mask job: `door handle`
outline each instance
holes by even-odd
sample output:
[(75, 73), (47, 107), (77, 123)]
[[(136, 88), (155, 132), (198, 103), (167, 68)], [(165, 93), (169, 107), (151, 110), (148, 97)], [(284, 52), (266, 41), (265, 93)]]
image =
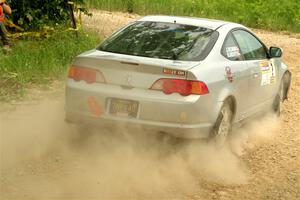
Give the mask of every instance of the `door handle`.
[(254, 79), (255, 77), (256, 79), (259, 75), (259, 73), (255, 72), (253, 74)]
[(251, 75), (255, 78), (258, 78), (259, 76), (259, 74), (260, 72), (256, 70), (252, 69), (251, 71)]

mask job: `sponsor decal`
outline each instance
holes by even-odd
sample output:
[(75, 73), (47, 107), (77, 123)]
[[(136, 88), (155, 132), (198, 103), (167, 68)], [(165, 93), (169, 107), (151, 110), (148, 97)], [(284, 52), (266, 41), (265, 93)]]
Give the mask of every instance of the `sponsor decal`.
[(163, 71), (164, 74), (167, 74), (181, 76), (185, 76), (186, 75), (186, 71), (173, 69), (164, 68)]
[(270, 66), (269, 65), (269, 61), (268, 60), (264, 60), (259, 63), (261, 70), (262, 71), (268, 71)]
[(270, 85), (275, 83), (276, 77), (276, 69), (275, 67), (271, 62), (267, 60), (264, 60), (259, 63), (262, 75), (261, 84), (261, 86)]

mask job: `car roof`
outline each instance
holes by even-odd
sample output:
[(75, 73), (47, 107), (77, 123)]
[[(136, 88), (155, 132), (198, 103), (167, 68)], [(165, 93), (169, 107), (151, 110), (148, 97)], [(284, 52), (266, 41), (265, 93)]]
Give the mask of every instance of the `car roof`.
[(173, 23), (175, 22), (179, 24), (184, 24), (189, 25), (198, 26), (215, 30), (221, 26), (222, 26), (226, 24), (236, 24), (234, 23), (218, 20), (202, 18), (188, 17), (168, 16), (160, 15), (156, 15), (154, 16), (146, 16), (138, 20), (139, 21), (145, 21), (162, 22)]

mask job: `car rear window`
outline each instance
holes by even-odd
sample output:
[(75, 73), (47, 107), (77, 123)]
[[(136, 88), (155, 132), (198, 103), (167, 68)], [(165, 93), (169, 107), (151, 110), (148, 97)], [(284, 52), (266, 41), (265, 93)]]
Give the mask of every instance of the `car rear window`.
[(97, 49), (103, 51), (131, 55), (156, 58), (173, 60), (196, 61), (203, 60), (208, 54), (217, 39), (218, 35), (216, 31), (202, 27), (173, 23), (138, 21), (117, 32), (103, 42)]

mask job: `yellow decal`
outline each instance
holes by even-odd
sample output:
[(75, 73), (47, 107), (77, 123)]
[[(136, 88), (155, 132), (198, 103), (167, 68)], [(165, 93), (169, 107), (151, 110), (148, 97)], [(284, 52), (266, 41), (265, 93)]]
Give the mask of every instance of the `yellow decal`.
[(261, 84), (261, 86), (270, 85), (270, 84), (274, 84), (276, 79), (275, 80), (276, 74), (276, 69), (274, 65), (269, 61), (268, 60), (264, 60), (259, 63), (262, 75)]

